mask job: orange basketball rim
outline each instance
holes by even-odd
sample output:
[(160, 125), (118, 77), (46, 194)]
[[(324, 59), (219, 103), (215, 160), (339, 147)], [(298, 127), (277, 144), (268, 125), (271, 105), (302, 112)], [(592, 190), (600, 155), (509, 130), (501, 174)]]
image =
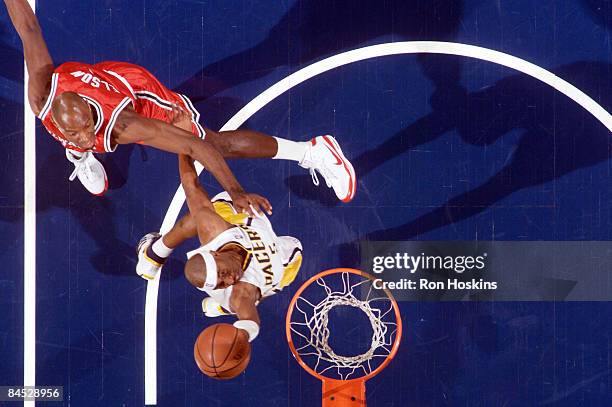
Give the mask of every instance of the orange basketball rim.
[[(402, 335), (402, 323), (398, 305), (391, 293), (385, 289), (373, 290), (375, 278), (367, 273), (355, 269), (337, 268), (324, 271), (310, 278), (297, 290), (290, 303), (286, 317), (286, 337), (292, 353), (302, 368), (315, 377), (322, 381), (322, 407), (366, 406), (366, 392), (365, 382), (380, 373), (391, 361), (397, 353)], [(361, 355), (348, 357), (336, 354), (326, 341), (329, 337), (328, 313), (334, 306), (345, 305), (359, 308), (369, 317), (373, 332), (372, 343), (369, 351)], [(319, 301), (310, 301), (304, 297), (305, 291), (310, 287), (315, 290), (319, 288), (323, 288), (323, 299)], [(332, 288), (325, 280), (341, 278), (340, 290)], [(312, 367), (303, 359), (307, 357), (316, 361)], [(304, 346), (296, 346), (294, 339), (305, 342)], [(304, 317), (304, 322), (297, 322), (292, 319)], [(384, 318), (393, 318), (394, 322), (384, 322)], [(383, 360), (379, 364), (373, 363), (374, 359)], [(355, 279), (360, 280), (354, 284), (350, 282)], [(360, 294), (366, 299), (359, 299)], [(385, 304), (381, 308), (376, 305)], [(373, 292), (375, 296), (370, 298)]]

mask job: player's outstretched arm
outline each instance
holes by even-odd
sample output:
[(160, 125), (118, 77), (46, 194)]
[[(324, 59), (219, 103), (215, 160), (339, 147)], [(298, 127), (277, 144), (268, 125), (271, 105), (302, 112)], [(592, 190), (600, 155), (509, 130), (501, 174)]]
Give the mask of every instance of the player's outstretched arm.
[(243, 332), (248, 333), (250, 342), (259, 334), (260, 318), (256, 306), (257, 302), (260, 298), (260, 289), (249, 283), (240, 281), (232, 286), (232, 292), (230, 300), (230, 308), (237, 316), (239, 320), (233, 325), (243, 330)]
[(183, 154), (179, 154), (179, 171), (181, 183), (186, 195), (186, 198), (189, 210), (192, 216), (203, 211), (214, 211), (214, 208), (207, 193), (199, 182), (198, 176), (194, 166), (192, 158)]
[(161, 150), (189, 156), (198, 161), (209, 171), (213, 174), (223, 188), (231, 194), (235, 192), (243, 192), (242, 188), (230, 170), (220, 153), (211, 144), (198, 139), (188, 132), (159, 120), (146, 118), (130, 109), (125, 109), (119, 116), (113, 130), (114, 141), (118, 144), (129, 144), (139, 142)]
[(254, 215), (251, 205), (257, 211), (265, 210), (267, 212), (271, 212), (271, 206), (266, 199), (256, 194), (249, 194), (244, 191), (229, 168), (225, 160), (216, 148), (211, 144), (195, 137), (188, 132), (159, 120), (142, 117), (132, 110), (125, 109), (119, 116), (113, 131), (114, 141), (119, 144), (128, 144), (139, 142), (166, 151), (189, 156), (198, 161), (216, 178), (219, 183), (230, 195), (236, 208)]
[(26, 0), (4, 0), (7, 9), (12, 22), (22, 42), (27, 69), (29, 77), (28, 88), (28, 97), (30, 106), (33, 112), (38, 115), (44, 104), (48, 95), (51, 77), (54, 69), (53, 62), (47, 48), (38, 20), (30, 6)]
[(179, 156), (179, 170), (181, 183), (185, 192), (187, 204), (191, 215), (195, 222), (199, 239), (202, 244), (206, 244), (219, 234), (232, 226), (216, 213), (208, 195), (199, 182), (191, 157), (181, 154)]

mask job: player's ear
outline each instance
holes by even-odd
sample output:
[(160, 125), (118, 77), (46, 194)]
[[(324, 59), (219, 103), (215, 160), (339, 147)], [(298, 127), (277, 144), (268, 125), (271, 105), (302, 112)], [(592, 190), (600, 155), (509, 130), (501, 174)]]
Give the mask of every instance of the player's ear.
[(191, 284), (197, 288), (202, 288), (206, 280), (206, 265), (201, 255), (196, 255), (187, 260), (184, 269), (184, 273), (186, 278)]

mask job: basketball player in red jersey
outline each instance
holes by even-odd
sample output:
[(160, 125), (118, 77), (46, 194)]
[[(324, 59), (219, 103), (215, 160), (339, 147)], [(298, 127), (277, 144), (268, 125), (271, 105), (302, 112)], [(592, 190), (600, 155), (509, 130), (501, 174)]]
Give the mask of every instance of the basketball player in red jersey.
[(317, 171), (323, 176), (328, 187), (332, 187), (340, 200), (347, 202), (354, 197), (356, 186), (356, 177), (352, 165), (345, 157), (335, 139), (330, 136), (318, 136), (307, 142), (296, 142), (245, 129), (218, 133), (204, 127), (199, 124), (200, 115), (188, 98), (170, 91), (145, 69), (139, 66), (123, 62), (103, 62), (93, 65), (75, 62), (69, 62), (55, 67), (49, 54), (37, 19), (26, 0), (5, 0), (10, 17), (22, 41), (29, 78), (28, 87), (28, 100), (32, 109), (53, 137), (66, 148), (67, 158), (76, 165), (71, 180), (77, 176), (90, 192), (100, 196), (106, 191), (108, 183), (103, 166), (91, 153), (113, 152), (119, 144), (141, 143), (169, 152), (187, 155), (200, 162), (230, 195), (236, 208), (252, 214), (251, 206), (258, 210), (263, 208), (268, 213), (271, 209), (269, 202), (259, 195), (245, 193), (225, 162), (224, 158), (268, 158), (293, 160), (310, 171), (314, 182), (318, 185)]

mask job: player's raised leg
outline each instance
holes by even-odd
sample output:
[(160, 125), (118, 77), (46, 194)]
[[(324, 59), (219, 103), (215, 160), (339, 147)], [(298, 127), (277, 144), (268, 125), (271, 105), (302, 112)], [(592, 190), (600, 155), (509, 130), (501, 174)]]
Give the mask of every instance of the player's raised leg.
[(196, 224), (192, 216), (188, 213), (176, 223), (172, 229), (163, 236), (155, 232), (149, 233), (142, 238), (137, 246), (138, 260), (136, 270), (137, 274), (146, 279), (150, 280), (154, 279), (166, 260), (171, 254), (173, 250), (185, 241), (197, 235), (197, 229)]
[(338, 198), (344, 202), (348, 202), (353, 199), (356, 191), (356, 175), (353, 167), (349, 160), (345, 157), (336, 139), (329, 135), (315, 137), (305, 142), (298, 142), (271, 136), (252, 130), (244, 129), (217, 133), (206, 128), (206, 140), (212, 143), (221, 153), (226, 158), (264, 158), (281, 159), (295, 161), (302, 167), (309, 170), (315, 185), (319, 185), (317, 172), (323, 176), (327, 186), (333, 188)]

